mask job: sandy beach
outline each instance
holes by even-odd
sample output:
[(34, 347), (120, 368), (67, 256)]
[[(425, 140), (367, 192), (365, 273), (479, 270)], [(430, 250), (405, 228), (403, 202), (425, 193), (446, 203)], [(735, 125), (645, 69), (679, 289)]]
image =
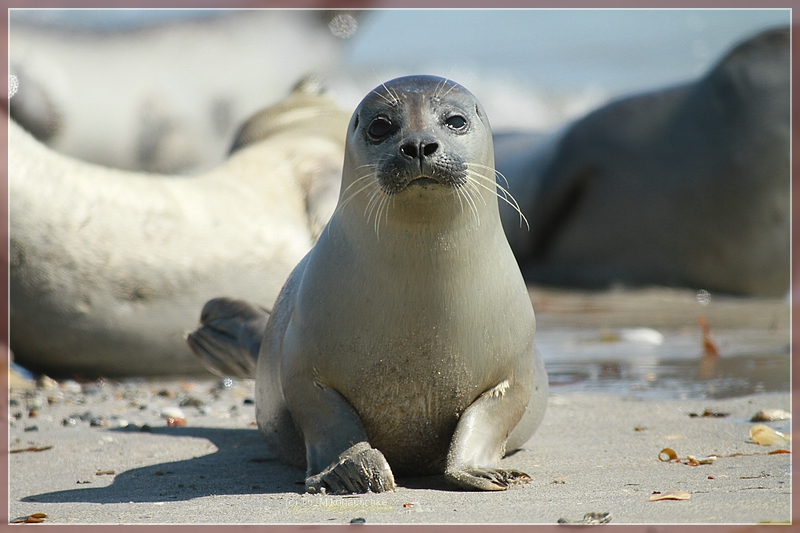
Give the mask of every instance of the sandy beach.
[[(726, 523), (747, 524), (789, 521), (791, 510), (791, 454), (770, 452), (791, 449), (789, 443), (760, 446), (750, 438), (751, 418), (762, 409), (792, 410), (788, 390), (717, 399), (619, 394), (575, 386), (551, 386), (548, 409), (542, 426), (522, 450), (502, 460), (505, 466), (527, 472), (533, 480), (497, 493), (460, 492), (449, 489), (441, 476), (400, 480), (394, 493), (336, 496), (304, 494), (303, 472), (272, 458), (255, 427), (253, 381), (192, 378), (159, 380), (92, 380), (79, 383), (69, 380), (17, 381), (10, 394), (9, 519), (45, 513), (44, 523), (316, 523), (428, 523), (519, 523), (556, 524), (560, 518), (579, 522), (586, 513), (609, 514), (610, 523)], [(532, 298), (539, 311), (539, 338), (548, 347), (548, 330), (559, 329), (584, 337), (605, 328), (643, 321), (659, 325), (669, 342), (681, 322), (692, 323), (695, 316), (680, 308), (696, 310), (692, 292), (658, 290), (624, 296), (532, 291)], [(720, 326), (719, 337), (725, 340), (723, 325), (733, 329), (750, 314), (750, 326), (775, 327), (770, 312), (779, 317), (774, 344), (787, 341), (788, 305), (774, 301), (718, 299), (704, 311)], [(662, 449), (673, 448), (681, 462), (659, 460)], [(688, 457), (718, 457), (710, 464), (688, 465)], [(789, 434), (790, 420), (766, 423), (774, 429)], [(657, 309), (670, 320), (644, 316), (641, 308)], [(675, 490), (683, 500), (649, 500)], [(623, 353), (626, 346), (610, 344), (608, 350)]]
[[(253, 381), (236, 382), (229, 390), (215, 382), (177, 380), (123, 385), (107, 383), (88, 389), (88, 393), (65, 393), (63, 401), (43, 408), (36, 418), (13, 419), (10, 434), (10, 519), (45, 512), (48, 523), (346, 523), (362, 517), (367, 523), (525, 523), (554, 524), (561, 518), (579, 520), (587, 513), (610, 513), (612, 523), (741, 523), (782, 522), (790, 519), (791, 493), (790, 454), (768, 454), (788, 446), (759, 446), (750, 440), (750, 418), (762, 408), (790, 409), (789, 394), (762, 394), (726, 400), (653, 401), (629, 400), (608, 394), (552, 393), (544, 424), (523, 450), (503, 460), (504, 465), (530, 473), (532, 481), (495, 494), (451, 491), (440, 477), (401, 479), (395, 493), (340, 496), (304, 495), (303, 472), (272, 459), (254, 426)], [(178, 407), (186, 414), (187, 426), (169, 427), (160, 412)], [(648, 501), (654, 492), (681, 491), (688, 494), (688, 500)], [(687, 456), (719, 456), (712, 464), (693, 466), (684, 464)], [(660, 450), (673, 448), (683, 463), (659, 461)], [(726, 417), (690, 417), (708, 410)], [(11, 405), (12, 416), (21, 406)], [(41, 451), (14, 451), (52, 447)], [(12, 396), (12, 403), (25, 401)]]

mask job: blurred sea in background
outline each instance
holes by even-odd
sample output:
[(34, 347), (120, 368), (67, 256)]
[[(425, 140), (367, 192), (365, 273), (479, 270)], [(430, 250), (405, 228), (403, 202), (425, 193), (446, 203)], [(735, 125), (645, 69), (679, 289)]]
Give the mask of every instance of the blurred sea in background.
[[(345, 46), (342, 62), (325, 74), (338, 101), (348, 109), (354, 108), (366, 92), (384, 80), (403, 75), (422, 73), (448, 77), (468, 87), (483, 103), (495, 129), (548, 130), (582, 114), (612, 98), (693, 80), (711, 67), (730, 46), (766, 28), (791, 24), (789, 9), (498, 9), (366, 10), (357, 29)], [(111, 32), (183, 20), (200, 20), (226, 14), (227, 10), (27, 10), (13, 12), (11, 21)], [(304, 46), (302, 42), (291, 42), (286, 47)]]
[(357, 73), (370, 68), (381, 78), (408, 73), (429, 73), (452, 78), (469, 88), (483, 103), (495, 129), (511, 128), (545, 130), (577, 116), (614, 97), (655, 89), (692, 80), (703, 74), (734, 44), (766, 28), (790, 24), (790, 11), (785, 9), (733, 10), (565, 10), (521, 9), (517, 10), (395, 10), (374, 12), (362, 24), (345, 53), (345, 65)]

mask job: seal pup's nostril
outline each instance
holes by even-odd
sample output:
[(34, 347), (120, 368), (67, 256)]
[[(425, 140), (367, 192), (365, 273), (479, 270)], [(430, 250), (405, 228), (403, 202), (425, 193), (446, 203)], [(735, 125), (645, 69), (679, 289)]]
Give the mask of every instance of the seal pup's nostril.
[(423, 157), (429, 156), (436, 152), (438, 148), (438, 143), (433, 142), (431, 143), (420, 143), (420, 150)]
[(410, 158), (416, 158), (418, 154), (417, 146), (415, 143), (409, 142), (402, 145), (400, 149), (402, 154)]

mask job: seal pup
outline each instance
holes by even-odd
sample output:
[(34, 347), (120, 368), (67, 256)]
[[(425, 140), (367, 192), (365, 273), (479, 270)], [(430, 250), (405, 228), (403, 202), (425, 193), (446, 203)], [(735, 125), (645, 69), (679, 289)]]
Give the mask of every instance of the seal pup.
[(504, 209), (502, 214), (509, 239), (528, 282), (601, 289), (617, 282), (628, 285), (670, 285), (745, 295), (782, 296), (789, 290), (790, 92), (789, 27), (767, 30), (733, 47), (705, 76), (694, 82), (609, 103), (547, 139), (529, 134), (504, 134), (495, 137), (497, 169), (509, 180), (509, 188), (530, 221), (532, 231), (520, 230), (514, 210)]
[[(269, 447), (280, 459), (307, 469), (306, 486), (309, 492), (341, 493), (392, 490), (395, 476), (443, 473), (450, 484), (461, 489), (502, 490), (510, 483), (529, 479), (526, 474), (496, 466), (505, 451), (519, 447), (532, 435), (544, 415), (548, 381), (541, 359), (533, 350), (535, 320), (531, 300), (500, 223), (490, 126), (482, 106), (470, 92), (454, 82), (433, 76), (409, 76), (386, 82), (365, 97), (354, 112), (348, 128), (341, 191), (335, 212), (315, 245), (289, 276), (269, 316), (257, 361), (256, 404), (258, 426)], [(263, 313), (241, 302), (242, 316), (230, 315), (231, 299), (209, 301), (203, 312), (203, 327), (189, 338), (190, 344), (233, 341), (243, 324), (253, 325)], [(251, 353), (246, 345), (238, 350), (239, 355)]]
[(206, 370), (185, 344), (184, 335), (196, 322), (197, 309), (218, 293), (272, 303), (295, 265), (308, 251), (336, 205), (348, 118), (330, 97), (315, 93), (302, 83), (288, 99), (258, 115), (236, 143), (237, 149), (222, 165), (195, 175), (157, 175), (117, 170), (80, 161), (48, 149), (12, 121), (9, 128), (10, 265), (10, 345), (19, 364), (51, 374), (102, 376), (207, 374)]

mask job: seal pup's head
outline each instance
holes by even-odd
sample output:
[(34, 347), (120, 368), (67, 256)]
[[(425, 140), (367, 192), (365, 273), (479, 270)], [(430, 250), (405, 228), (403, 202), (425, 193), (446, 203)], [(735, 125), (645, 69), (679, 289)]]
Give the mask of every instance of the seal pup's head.
[(485, 111), (476, 98), (462, 86), (450, 80), (433, 76), (418, 75), (398, 78), (378, 86), (364, 98), (355, 111), (348, 127), (343, 178), (337, 211), (348, 207), (363, 210), (367, 220), (374, 220), (375, 230), (398, 221), (430, 222), (432, 218), (456, 219), (463, 215), (477, 225), (487, 216), (498, 216), (492, 134)]

